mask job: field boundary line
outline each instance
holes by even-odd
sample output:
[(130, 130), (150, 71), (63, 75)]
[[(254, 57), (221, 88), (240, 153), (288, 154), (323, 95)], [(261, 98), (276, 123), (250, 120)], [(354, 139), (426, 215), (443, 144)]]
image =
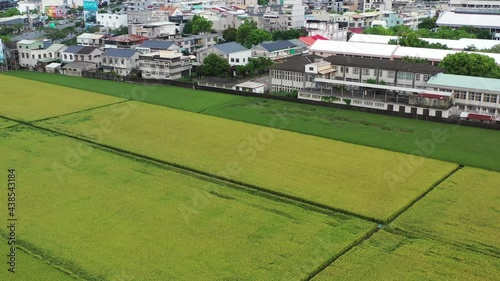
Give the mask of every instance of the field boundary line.
[[(78, 280), (91, 281), (103, 280), (102, 276), (98, 276), (92, 277), (89, 273), (82, 269), (78, 266), (70, 262), (65, 261), (77, 270), (78, 274), (64, 267), (65, 262), (47, 255), (41, 250), (29, 243), (23, 240), (16, 241), (17, 250), (18, 249), (25, 253), (29, 256), (41, 262), (45, 265), (55, 269), (69, 276), (74, 279)], [(7, 239), (4, 234), (0, 232), (0, 237)]]
[(107, 104), (101, 105), (94, 107), (84, 109), (77, 111), (49, 117), (44, 118), (36, 120), (30, 121), (26, 121), (26, 123), (32, 123), (46, 121), (48, 120), (66, 116), (83, 112), (90, 111), (96, 109), (98, 109), (110, 106), (127, 102), (132, 101), (129, 99), (125, 99), (120, 101)]
[(429, 188), (423, 192), (395, 213), (389, 217), (386, 221), (385, 225), (389, 224), (399, 217), (405, 212), (413, 206), (419, 201), (432, 191), (443, 182), (460, 170), (465, 166), (458, 164), (458, 166), (433, 183), (430, 188)]
[(209, 179), (215, 180), (219, 183), (225, 183), (227, 186), (241, 190), (252, 190), (255, 194), (265, 198), (272, 199), (298, 206), (321, 213), (331, 215), (332, 212), (350, 216), (369, 222), (378, 224), (384, 222), (382, 220), (362, 215), (309, 200), (275, 191), (262, 187), (230, 179), (206, 172), (167, 161), (109, 145), (96, 142), (90, 139), (64, 132), (44, 127), (23, 121), (11, 119), (29, 127), (78, 140), (91, 144), (99, 148), (103, 148), (116, 154), (129, 156), (135, 159), (146, 160), (150, 163), (160, 164), (186, 172), (185, 174), (192, 176), (196, 175), (207, 181)]
[(383, 230), (387, 231), (386, 232), (403, 237), (411, 239), (414, 238), (419, 238), (436, 241), (443, 244), (462, 249), (466, 250), (480, 254), (496, 258), (500, 258), (500, 252), (490, 252), (483, 250), (478, 249), (473, 246), (465, 244), (459, 242), (455, 242), (435, 236), (403, 229), (398, 227), (389, 227)]
[(353, 248), (369, 238), (379, 231), (380, 228), (377, 226), (373, 226), (369, 231), (359, 237), (350, 244), (331, 257), (321, 264), (314, 270), (308, 274), (306, 274), (308, 275), (300, 280), (306, 281), (310, 280), (329, 266), (342, 256), (346, 254), (348, 252)]
[[(337, 254), (324, 263), (307, 277), (303, 280), (308, 281), (317, 276), (321, 272), (328, 267), (334, 263), (345, 254), (355, 247), (367, 240), (376, 233), (382, 229), (384, 225), (380, 224), (373, 230), (362, 238), (357, 240), (346, 248), (339, 254)], [(458, 165), (458, 166), (440, 179), (433, 183), (429, 189), (422, 193), (414, 199), (408, 204), (390, 217), (386, 220), (385, 225), (388, 225), (405, 212), (415, 204), (422, 199), (439, 185), (451, 176), (464, 167), (463, 165)]]

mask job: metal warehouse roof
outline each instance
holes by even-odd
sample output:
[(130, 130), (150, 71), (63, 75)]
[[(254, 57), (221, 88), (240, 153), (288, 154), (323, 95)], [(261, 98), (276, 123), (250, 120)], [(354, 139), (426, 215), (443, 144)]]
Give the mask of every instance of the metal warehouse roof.
[(147, 40), (145, 41), (139, 45), (140, 48), (144, 48), (161, 49), (167, 49), (175, 43), (173, 41), (155, 40)]
[(279, 40), (279, 41), (264, 43), (260, 43), (262, 44), (258, 45), (270, 52), (287, 49), (290, 48), (296, 47), (297, 46), (293, 43), (287, 40)]
[(489, 28), (500, 29), (500, 14), (481, 14), (461, 13), (449, 12), (449, 11), (441, 14), (435, 23), (439, 26), (471, 26), (483, 28)]
[(400, 46), (394, 45), (388, 45), (369, 43), (365, 43), (349, 42), (322, 40), (318, 40), (310, 47), (310, 52), (314, 52), (318, 53), (325, 52), (335, 54), (346, 54), (362, 56), (373, 57), (391, 58), (393, 53)]
[(107, 49), (104, 53), (103, 56), (113, 57), (128, 58), (132, 57), (137, 51), (129, 49), (109, 48), (111, 49)]
[(230, 54), (232, 53), (244, 51), (249, 49), (235, 42), (229, 42), (227, 43), (219, 44), (214, 46), (214, 48), (215, 48), (226, 54)]
[(492, 92), (500, 93), (500, 79), (487, 78), (468, 76), (445, 74), (441, 73), (432, 77), (427, 83), (428, 85), (439, 86), (444, 86), (456, 88), (474, 89), (476, 91), (480, 90)]

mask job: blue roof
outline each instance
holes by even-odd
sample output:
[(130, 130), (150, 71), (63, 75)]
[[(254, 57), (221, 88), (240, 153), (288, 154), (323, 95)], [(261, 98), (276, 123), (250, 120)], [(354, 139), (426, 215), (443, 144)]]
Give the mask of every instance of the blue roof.
[(135, 50), (127, 49), (111, 48), (109, 49), (108, 49), (104, 52), (103, 56), (118, 57), (125, 58), (129, 58), (133, 56), (136, 52)]
[(80, 51), (83, 47), (81, 46), (70, 46), (63, 52), (68, 53), (76, 53)]
[[(53, 43), (50, 41), (43, 41), (43, 49), (46, 49), (50, 47)], [(1, 3), (1, 0), (0, 1)]]
[(138, 46), (142, 48), (159, 49), (167, 49), (175, 43), (172, 41), (154, 40), (147, 40)]
[(226, 54), (229, 54), (242, 51), (248, 50), (247, 48), (235, 42), (230, 42), (226, 43), (220, 44), (214, 46), (214, 48), (216, 48), (222, 52)]
[(266, 43), (262, 43), (259, 45), (268, 51), (271, 52), (290, 48), (297, 47), (295, 44), (287, 40), (280, 40), (280, 41)]

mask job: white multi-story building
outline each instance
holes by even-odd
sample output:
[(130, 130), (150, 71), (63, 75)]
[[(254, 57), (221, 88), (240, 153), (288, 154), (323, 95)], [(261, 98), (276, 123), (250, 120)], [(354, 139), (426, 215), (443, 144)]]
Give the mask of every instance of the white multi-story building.
[(161, 51), (140, 55), (138, 61), (138, 66), (143, 78), (146, 79), (177, 79), (191, 74), (192, 64), (191, 56), (184, 56), (180, 53), (176, 51), (160, 50)]
[(104, 40), (106, 37), (106, 35), (97, 33), (82, 33), (81, 35), (77, 36), (77, 45), (83, 46), (87, 46), (100, 47), (104, 45)]
[(19, 56), (19, 65), (22, 67), (31, 68), (35, 68), (39, 62), (49, 62), (57, 60), (61, 58), (61, 52), (68, 48), (62, 44), (53, 44), (41, 41), (33, 40), (22, 40), (17, 43), (17, 48)]
[(129, 24), (129, 33), (132, 34), (141, 36), (149, 38), (156, 38), (176, 35), (179, 32), (175, 23), (171, 22), (154, 22), (156, 23), (140, 24)]
[(285, 14), (286, 17), (287, 29), (293, 28), (298, 29), (305, 26), (305, 7), (303, 4), (302, 0), (282, 0), (283, 7), (282, 10)]
[(61, 52), (61, 62), (67, 63), (75, 61), (79, 61), (93, 63), (97, 65), (101, 65), (103, 51), (97, 47), (93, 47), (87, 46), (86, 47), (80, 46), (69, 46), (68, 48)]
[(97, 16), (97, 20), (96, 20), (98, 25), (101, 25), (108, 29), (115, 29), (126, 26), (128, 25), (127, 14), (125, 13), (98, 13)]

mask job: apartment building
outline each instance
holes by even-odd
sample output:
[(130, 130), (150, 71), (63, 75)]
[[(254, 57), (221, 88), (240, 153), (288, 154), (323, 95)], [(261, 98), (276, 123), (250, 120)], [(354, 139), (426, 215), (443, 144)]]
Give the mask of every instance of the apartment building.
[(192, 64), (192, 60), (190, 56), (184, 56), (180, 53), (176, 51), (160, 50), (161, 51), (140, 55), (138, 61), (138, 66), (143, 78), (146, 79), (177, 79), (182, 77), (191, 75)]
[(87, 46), (86, 47), (80, 46), (69, 46), (68, 48), (61, 52), (61, 61), (64, 63), (69, 63), (75, 61), (80, 61), (92, 63), (99, 65), (101, 64), (102, 56), (103, 52), (100, 48)]
[(251, 53), (252, 57), (264, 57), (268, 58), (272, 60), (281, 59), (300, 54), (305, 50), (305, 47), (298, 46), (288, 40), (280, 40), (273, 42), (265, 42), (255, 46), (251, 49)]
[(103, 55), (102, 62), (102, 69), (106, 72), (113, 72), (121, 76), (127, 76), (136, 66), (136, 62), (139, 57), (139, 52), (129, 49), (111, 48), (106, 50)]
[(22, 40), (16, 43), (19, 56), (19, 65), (22, 67), (31, 68), (35, 68), (40, 63), (47, 63), (55, 61), (61, 57), (61, 52), (68, 48), (63, 44), (53, 44), (49, 42), (40, 41), (34, 40)]
[(127, 14), (125, 13), (98, 13), (97, 16), (97, 24), (109, 29), (115, 29), (126, 26), (128, 25), (128, 21)]
[(155, 52), (162, 50), (180, 51), (181, 48), (174, 43), (174, 41), (168, 40), (146, 40), (138, 46), (137, 45), (136, 50), (142, 54), (145, 54)]

